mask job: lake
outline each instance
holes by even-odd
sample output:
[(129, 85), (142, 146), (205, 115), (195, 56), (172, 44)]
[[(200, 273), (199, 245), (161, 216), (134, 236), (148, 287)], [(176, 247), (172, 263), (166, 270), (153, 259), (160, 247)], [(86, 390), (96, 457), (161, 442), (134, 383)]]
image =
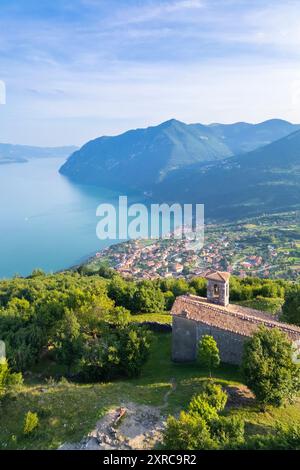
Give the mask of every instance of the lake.
[(99, 240), (96, 235), (96, 228), (99, 218), (96, 217), (96, 207), (103, 202), (116, 203), (119, 194), (102, 188), (89, 187), (71, 183), (63, 176), (58, 173), (58, 169), (63, 164), (63, 159), (49, 158), (43, 159), (30, 159), (27, 163), (5, 164), (0, 165), (0, 277), (10, 277), (15, 274), (28, 275), (36, 268), (41, 268), (48, 272), (59, 270), (74, 265), (89, 255), (113, 243), (113, 240)]

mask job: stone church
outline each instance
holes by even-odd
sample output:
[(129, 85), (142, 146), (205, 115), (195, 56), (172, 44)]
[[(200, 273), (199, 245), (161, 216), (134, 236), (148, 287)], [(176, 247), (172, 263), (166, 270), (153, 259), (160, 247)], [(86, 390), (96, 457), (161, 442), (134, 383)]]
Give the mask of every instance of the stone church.
[(216, 271), (207, 275), (207, 297), (203, 298), (193, 295), (184, 295), (177, 298), (172, 309), (172, 359), (177, 362), (187, 362), (196, 360), (198, 343), (203, 335), (210, 335), (214, 337), (218, 345), (222, 362), (234, 364), (240, 364), (242, 358), (244, 341), (252, 335), (261, 324), (271, 329), (277, 327), (285, 333), (298, 349), (300, 342), (300, 327), (280, 322), (264, 312), (236, 305), (229, 304), (229, 273)]

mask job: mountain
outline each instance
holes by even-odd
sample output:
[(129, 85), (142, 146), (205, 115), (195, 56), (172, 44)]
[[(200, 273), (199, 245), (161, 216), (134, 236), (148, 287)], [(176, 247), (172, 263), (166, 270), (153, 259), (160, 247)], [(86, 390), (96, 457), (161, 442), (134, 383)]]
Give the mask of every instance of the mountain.
[(61, 168), (60, 172), (73, 180), (81, 183), (106, 186), (121, 189), (129, 189), (147, 192), (156, 184), (162, 181), (173, 172), (177, 173), (192, 165), (218, 161), (260, 146), (292, 133), (296, 129), (300, 129), (300, 125), (296, 125), (280, 120), (270, 120), (259, 124), (237, 123), (228, 125), (220, 124), (205, 125), (199, 124), (188, 124), (172, 119), (159, 125), (142, 129), (131, 130), (120, 135), (112, 137), (100, 137), (87, 143), (80, 149), (73, 154)]
[(153, 195), (156, 200), (163, 200), (167, 202), (204, 203), (206, 216), (218, 218), (234, 218), (266, 213), (300, 209), (300, 130), (293, 133), (266, 146), (236, 157), (229, 158), (217, 163), (202, 166), (194, 165), (181, 171), (175, 171), (153, 189)]
[(143, 191), (160, 181), (170, 172), (195, 163), (218, 160), (222, 158), (231, 156), (232, 152), (228, 148), (207, 126), (200, 125), (194, 126), (172, 119), (159, 125), (142, 129), (131, 130), (115, 137), (101, 137), (89, 142), (73, 154), (61, 168), (60, 172), (80, 182), (91, 184), (122, 188), (129, 188)]
[(38, 147), (22, 145), (16, 145), (0, 143), (0, 163), (16, 163), (25, 162), (31, 158), (49, 158), (51, 157), (66, 158), (76, 150), (76, 146), (54, 147)]
[(272, 119), (256, 124), (251, 124), (243, 122), (231, 124), (212, 124), (209, 126), (216, 136), (224, 142), (232, 152), (234, 154), (238, 154), (251, 151), (257, 148), (267, 145), (300, 129), (300, 125), (291, 123), (280, 119)]

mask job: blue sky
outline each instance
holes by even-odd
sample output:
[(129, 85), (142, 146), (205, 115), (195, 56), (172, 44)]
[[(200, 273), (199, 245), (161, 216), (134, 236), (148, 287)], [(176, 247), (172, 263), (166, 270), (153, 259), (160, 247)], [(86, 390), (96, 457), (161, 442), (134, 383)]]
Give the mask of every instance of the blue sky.
[(256, 122), (276, 116), (300, 123), (300, 1), (290, 1), (262, 0), (174, 0), (0, 0), (0, 80), (5, 81), (7, 96), (6, 105), (0, 105), (0, 142), (43, 145), (81, 144), (90, 139), (103, 134), (116, 134), (131, 128), (148, 126), (173, 117), (188, 122), (224, 122), (245, 121)]

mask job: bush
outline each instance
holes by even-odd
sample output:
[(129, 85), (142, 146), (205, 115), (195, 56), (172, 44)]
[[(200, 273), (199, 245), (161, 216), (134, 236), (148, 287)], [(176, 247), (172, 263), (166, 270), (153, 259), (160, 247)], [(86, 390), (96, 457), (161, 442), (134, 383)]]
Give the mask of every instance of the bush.
[(20, 373), (12, 373), (9, 368), (8, 363), (5, 359), (3, 362), (0, 362), (0, 399), (4, 397), (8, 392), (12, 390), (17, 386), (22, 384), (23, 382), (22, 374)]
[(211, 425), (211, 432), (214, 437), (218, 442), (221, 448), (230, 449), (236, 449), (244, 443), (244, 430), (245, 426), (244, 422), (242, 418), (238, 416), (228, 416), (230, 417), (219, 416), (217, 420), (213, 421)]
[(193, 450), (214, 449), (216, 446), (210, 435), (210, 430), (205, 420), (199, 416), (195, 416), (182, 411), (178, 420), (172, 416), (168, 417), (166, 429), (164, 433), (164, 444), (167, 450)]
[(245, 344), (242, 365), (242, 370), (245, 380), (245, 382), (255, 395), (257, 399), (264, 409), (268, 405), (281, 406), (285, 400), (292, 400), (299, 390), (300, 374), (300, 369), (298, 365), (294, 363), (292, 358), (294, 351), (292, 344), (283, 332), (275, 328), (271, 330), (265, 327), (261, 327)]
[(25, 415), (23, 432), (25, 435), (29, 435), (33, 433), (35, 431), (39, 424), (39, 419), (37, 413), (36, 413), (29, 411), (28, 411), (26, 415)]
[(184, 450), (217, 449), (228, 449), (241, 447), (244, 443), (244, 421), (239, 417), (235, 416), (231, 417), (221, 416), (217, 413), (225, 408), (227, 399), (227, 395), (220, 386), (213, 383), (209, 383), (204, 386), (202, 393), (194, 397), (191, 401), (188, 408), (188, 412), (182, 411), (178, 419), (172, 416), (168, 418), (166, 428), (164, 434), (164, 444), (167, 449)]
[(244, 449), (253, 450), (300, 450), (300, 425), (291, 425), (287, 426), (277, 425), (276, 429), (274, 434), (255, 435), (249, 437), (243, 446)]
[(218, 385), (211, 381), (207, 382), (206, 382), (203, 388), (202, 392), (202, 396), (206, 399), (209, 404), (215, 408), (218, 412), (222, 411), (225, 407), (227, 402), (228, 396), (226, 392), (224, 391), (220, 385)]
[(151, 332), (141, 327), (130, 324), (121, 328), (106, 327), (101, 333), (101, 337), (91, 339), (86, 343), (80, 365), (80, 369), (79, 376), (81, 380), (94, 382), (102, 380), (107, 380), (120, 377), (136, 377), (141, 373), (141, 369), (148, 357), (151, 343)]
[(215, 408), (211, 405), (209, 403), (203, 395), (197, 395), (192, 398), (192, 399), (189, 405), (188, 412), (192, 415), (197, 417), (197, 416), (202, 418), (207, 422), (211, 421), (218, 418), (218, 414), (216, 408)]

